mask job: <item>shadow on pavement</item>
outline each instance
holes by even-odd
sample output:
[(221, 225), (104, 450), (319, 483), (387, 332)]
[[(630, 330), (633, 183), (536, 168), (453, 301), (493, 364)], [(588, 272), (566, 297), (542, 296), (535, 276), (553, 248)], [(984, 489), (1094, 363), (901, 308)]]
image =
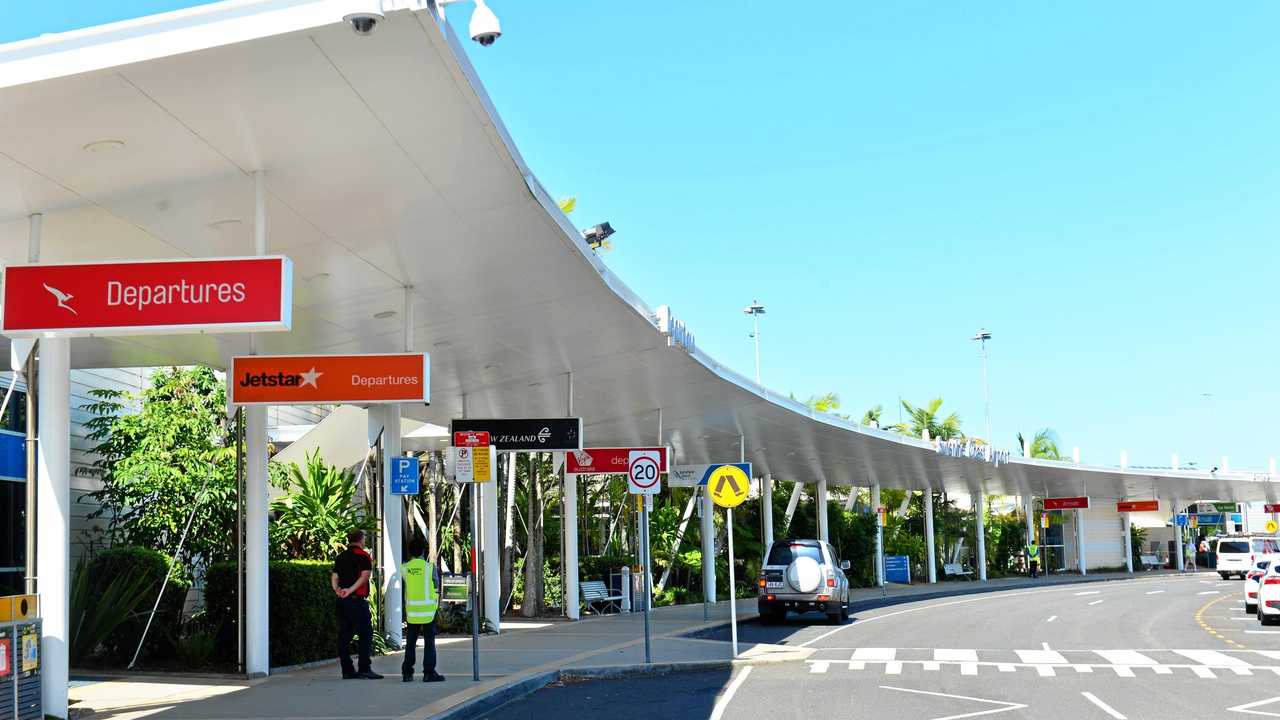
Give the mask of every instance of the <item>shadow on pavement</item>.
[(642, 714), (645, 720), (680, 720), (710, 717), (718, 695), (730, 681), (731, 671), (727, 668), (722, 670), (665, 673), (621, 678), (557, 681), (524, 698), (512, 702), (479, 716), (490, 720), (539, 720), (566, 716), (569, 712), (575, 717), (615, 717)]

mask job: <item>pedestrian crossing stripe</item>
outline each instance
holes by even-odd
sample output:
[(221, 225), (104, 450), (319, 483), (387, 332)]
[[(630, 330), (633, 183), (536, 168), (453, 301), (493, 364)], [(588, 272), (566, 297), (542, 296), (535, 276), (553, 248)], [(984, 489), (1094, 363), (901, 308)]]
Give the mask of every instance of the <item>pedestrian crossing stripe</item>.
[(834, 669), (846, 669), (851, 671), (878, 670), (888, 675), (899, 675), (915, 669), (925, 672), (954, 671), (970, 676), (985, 672), (1015, 673), (1029, 670), (1041, 677), (1057, 677), (1059, 672), (1086, 673), (1109, 672), (1120, 678), (1187, 673), (1203, 679), (1215, 679), (1220, 672), (1249, 677), (1256, 673), (1280, 675), (1280, 651), (1222, 651), (1197, 649), (1056, 651), (1047, 649), (1020, 650), (908, 649), (866, 647), (854, 649), (847, 659), (808, 659), (811, 674), (825, 674)]

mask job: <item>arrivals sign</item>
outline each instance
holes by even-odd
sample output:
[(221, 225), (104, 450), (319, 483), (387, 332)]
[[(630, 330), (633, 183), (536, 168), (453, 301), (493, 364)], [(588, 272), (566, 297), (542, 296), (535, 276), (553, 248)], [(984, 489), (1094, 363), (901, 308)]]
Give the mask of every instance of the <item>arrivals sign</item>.
[(487, 419), (468, 419), (452, 419), (451, 431), (455, 433), (469, 431), (490, 433), (491, 443), (497, 451), (573, 451), (582, 449), (582, 418), (512, 419), (507, 418)]
[(1088, 509), (1090, 506), (1089, 498), (1085, 495), (1079, 497), (1044, 498), (1044, 510), (1057, 510)]
[(398, 354), (270, 356), (234, 356), (227, 373), (228, 401), (233, 405), (285, 404), (292, 405), (353, 403), (366, 404), (409, 403), (429, 403), (430, 357), (424, 353), (402, 353)]
[(127, 334), (288, 331), (291, 326), (292, 290), (292, 262), (284, 256), (60, 264), (12, 265), (4, 269), (3, 308), (0, 332), (10, 337), (123, 335)]
[(655, 453), (659, 461), (659, 472), (667, 473), (667, 453), (665, 447), (639, 447), (637, 448), (587, 448), (579, 451), (571, 452), (566, 455), (566, 472), (572, 474), (624, 474), (629, 472), (630, 453), (634, 451), (643, 451)]
[(1117, 512), (1155, 512), (1159, 511), (1159, 500), (1136, 500), (1132, 501), (1117, 501)]
[(1280, 504), (1264, 504), (1264, 512), (1269, 513), (1280, 513)]

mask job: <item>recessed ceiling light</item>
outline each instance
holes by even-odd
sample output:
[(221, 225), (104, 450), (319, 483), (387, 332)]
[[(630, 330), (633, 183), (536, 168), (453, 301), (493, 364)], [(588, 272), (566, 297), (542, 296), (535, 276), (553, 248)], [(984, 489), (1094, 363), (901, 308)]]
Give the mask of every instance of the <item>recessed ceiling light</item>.
[(483, 368), (485, 370), (490, 370), (500, 368), (503, 364), (499, 362), (500, 363), (493, 363), (484, 365)]
[(103, 139), (88, 143), (82, 147), (83, 149), (90, 152), (107, 152), (117, 150), (125, 147), (125, 141), (116, 139)]
[(398, 313), (394, 310), (386, 310), (374, 314), (374, 319), (387, 319), (393, 317)]
[(241, 225), (241, 220), (233, 218), (228, 219), (223, 219), (212, 222), (208, 224), (208, 228), (212, 230), (218, 231), (229, 227)]
[(539, 382), (533, 382), (528, 385), (528, 387), (533, 388), (541, 387), (543, 383)]
[(446, 340), (442, 340), (436, 342), (431, 345), (434, 347), (448, 347), (452, 345), (451, 341)]
[(331, 276), (331, 274), (327, 272), (320, 272), (305, 278), (307, 282), (317, 281), (321, 281), (328, 280)]

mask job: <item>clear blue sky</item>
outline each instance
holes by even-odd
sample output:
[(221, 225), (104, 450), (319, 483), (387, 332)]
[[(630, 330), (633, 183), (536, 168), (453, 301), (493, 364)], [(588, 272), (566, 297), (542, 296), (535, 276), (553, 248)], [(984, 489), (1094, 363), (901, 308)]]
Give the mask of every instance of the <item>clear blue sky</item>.
[[(1015, 432), (1053, 427), (1067, 452), (1077, 444), (1086, 462), (1114, 465), (1125, 448), (1132, 464), (1167, 464), (1170, 452), (1214, 466), (1225, 453), (1234, 467), (1260, 467), (1280, 452), (1277, 312), (1280, 271), (1280, 5), (1268, 2), (1082, 2), (1050, 7), (1037, 3), (751, 3), (720, 1), (658, 3), (491, 0), (506, 33), (494, 47), (467, 49), (515, 140), (546, 188), (580, 200), (572, 217), (581, 227), (608, 219), (618, 231), (606, 262), (652, 305), (669, 303), (711, 354), (750, 375), (753, 359), (743, 307), (756, 297), (768, 307), (762, 332), (764, 381), (800, 397), (836, 391), (854, 416), (879, 403), (894, 421), (899, 396), (918, 403), (940, 395), (973, 435), (983, 433), (981, 366), (972, 332), (989, 327), (992, 416), (997, 443), (1011, 447)], [(92, 2), (20, 3), (0, 34), (0, 42), (195, 4), (189, 0)], [(462, 35), (471, 8), (455, 7), (449, 14)]]

